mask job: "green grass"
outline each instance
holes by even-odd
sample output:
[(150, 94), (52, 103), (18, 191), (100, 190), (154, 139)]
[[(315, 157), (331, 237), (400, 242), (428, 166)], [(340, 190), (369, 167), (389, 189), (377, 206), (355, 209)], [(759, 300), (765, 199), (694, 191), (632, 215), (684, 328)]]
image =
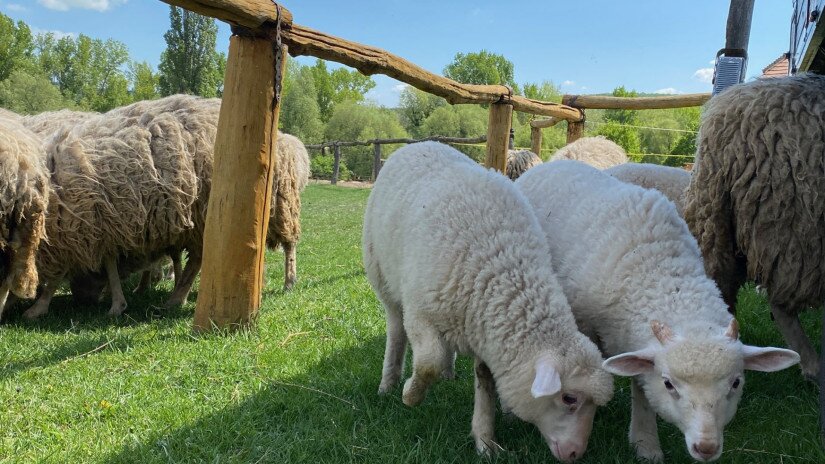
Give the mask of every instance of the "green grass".
[[(141, 296), (129, 295), (130, 309), (116, 321), (105, 316), (106, 306), (75, 308), (66, 296), (55, 297), (50, 315), (35, 323), (24, 322), (16, 309), (0, 333), (0, 462), (238, 462), (366, 462), (479, 463), (469, 433), (472, 404), (472, 368), (467, 359), (459, 359), (457, 381), (437, 383), (422, 406), (410, 409), (401, 403), (399, 389), (384, 398), (376, 394), (383, 356), (384, 326), (382, 310), (363, 275), (360, 254), (360, 225), (368, 191), (311, 184), (304, 195), (303, 240), (299, 249), (299, 283), (291, 293), (282, 294), (282, 255), (271, 252), (263, 308), (255, 329), (229, 336), (192, 336), (191, 326), (192, 303), (174, 312), (159, 309), (169, 287)], [(744, 397), (735, 420), (727, 427), (723, 463), (792, 463), (825, 462), (825, 454), (818, 444), (816, 386), (803, 380), (797, 367), (775, 374), (748, 374)], [(598, 413), (584, 463), (627, 463), (635, 461), (625, 436), (630, 414), (628, 383), (619, 381), (614, 400)], [(532, 426), (499, 416), (496, 427), (500, 443), (507, 449), (496, 462), (551, 462), (553, 457)], [(764, 301), (749, 289), (742, 292), (743, 308), (740, 313), (744, 341), (757, 344), (781, 344)], [(660, 432), (667, 462), (690, 462), (681, 434), (672, 426), (662, 425)], [(813, 311), (805, 316), (807, 327), (815, 328), (818, 317)]]

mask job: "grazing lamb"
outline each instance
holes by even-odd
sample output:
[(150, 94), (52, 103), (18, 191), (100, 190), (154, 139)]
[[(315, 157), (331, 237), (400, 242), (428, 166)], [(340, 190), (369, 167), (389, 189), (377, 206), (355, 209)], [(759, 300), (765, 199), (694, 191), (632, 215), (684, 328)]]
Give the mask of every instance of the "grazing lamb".
[(400, 380), (408, 338), (413, 351), (413, 373), (403, 387), (403, 402), (415, 406), (422, 401), (428, 388), (442, 373), (449, 372), (455, 350), (475, 355), (476, 394), (472, 430), (479, 453), (491, 453), (497, 446), (494, 436), (495, 390), (505, 408), (538, 427), (556, 458), (570, 462), (584, 454), (596, 406), (605, 404), (612, 396), (612, 377), (601, 368), (602, 358), (595, 345), (577, 329), (569, 307), (547, 258), (549, 251), (539, 225), (526, 200), (506, 177), (482, 168), (453, 148), (432, 141), (402, 147), (387, 161), (371, 193), (365, 215), (363, 234), (363, 254), (366, 274), (387, 314), (387, 342), (379, 394), (387, 392)]
[(825, 300), (825, 76), (802, 75), (788, 78), (759, 80), (735, 86), (713, 98), (706, 104), (700, 125), (694, 174), (688, 192), (685, 218), (701, 249), (707, 273), (718, 283), (727, 304), (734, 312), (738, 288), (748, 279), (756, 281), (766, 289), (774, 320), (789, 346), (800, 353), (802, 373), (816, 380), (819, 370), (816, 351), (803, 330), (798, 318), (798, 312), (810, 307), (820, 308)]
[(686, 191), (691, 179), (691, 173), (685, 169), (644, 163), (626, 163), (606, 169), (606, 173), (624, 182), (638, 185), (645, 188), (658, 190), (675, 204), (680, 216), (684, 217), (685, 197)]
[(0, 319), (9, 294), (24, 298), (31, 298), (35, 296), (38, 283), (38, 275), (35, 258), (40, 243), (45, 237), (45, 215), (49, 199), (49, 186), (44, 154), (38, 137), (20, 125), (17, 117), (0, 112)]
[(719, 458), (723, 447), (723, 427), (733, 418), (744, 387), (743, 370), (776, 371), (799, 362), (796, 352), (778, 348), (762, 348), (744, 345), (738, 339), (738, 328), (712, 280), (706, 276), (697, 244), (671, 202), (658, 192), (622, 182), (603, 172), (575, 161), (560, 161), (533, 168), (515, 182), (533, 206), (549, 241), (551, 258), (579, 325), (598, 338), (608, 359), (603, 366), (616, 375), (632, 376), (632, 412), (629, 438), (639, 457), (659, 462), (663, 457), (657, 434), (656, 413), (681, 428), (691, 457), (708, 462)]
[(602, 136), (581, 138), (557, 150), (550, 158), (549, 162), (567, 159), (572, 160), (577, 160), (600, 169), (604, 169), (628, 162), (627, 155), (622, 147)]
[[(110, 112), (72, 127), (65, 127), (48, 143), (50, 162), (55, 166), (53, 179), (65, 208), (56, 209), (46, 228), (55, 243), (46, 245), (41, 265), (49, 268), (46, 290), (25, 316), (31, 318), (46, 312), (56, 286), (65, 276), (70, 278), (72, 291), (87, 302), (99, 299), (102, 290), (108, 283), (113, 298), (111, 314), (120, 314), (127, 305), (119, 282), (121, 277), (142, 269), (169, 254), (175, 265), (175, 287), (167, 302), (168, 307), (183, 304), (200, 269), (203, 231), (211, 182), (212, 160), (220, 100), (178, 95), (154, 101), (140, 102)], [(307, 182), (309, 162), (307, 152), (299, 140), (286, 134), (279, 134), (277, 186), (274, 190), (267, 244), (272, 247), (282, 245), (285, 251), (285, 289), (295, 283), (295, 248), (300, 232), (300, 190)], [(180, 253), (185, 250), (188, 255), (186, 267), (180, 268)], [(89, 222), (95, 226), (84, 230), (83, 222)], [(113, 201), (122, 203), (116, 209)]]
[(509, 150), (508, 153), (506, 167), (506, 174), (511, 180), (515, 180), (526, 171), (531, 168), (542, 163), (541, 157), (529, 150), (521, 149), (523, 150)]

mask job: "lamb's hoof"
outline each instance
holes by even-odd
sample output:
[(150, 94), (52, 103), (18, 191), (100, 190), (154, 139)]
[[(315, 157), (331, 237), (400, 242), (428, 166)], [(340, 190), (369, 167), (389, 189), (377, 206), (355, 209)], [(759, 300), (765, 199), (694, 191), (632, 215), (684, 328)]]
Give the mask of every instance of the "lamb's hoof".
[(420, 404), (424, 399), (426, 395), (426, 391), (423, 389), (414, 386), (414, 381), (412, 377), (406, 381), (403, 389), (402, 400), (405, 405), (410, 406), (416, 406)]
[(164, 308), (167, 309), (172, 309), (177, 308), (183, 306), (186, 302), (186, 300), (178, 297), (173, 296), (168, 299), (164, 304)]
[(111, 307), (109, 311), (108, 310), (108, 315), (113, 317), (120, 316), (126, 308), (127, 306), (126, 302), (118, 303), (113, 302)]
[(636, 444), (636, 453), (637, 457), (641, 460), (645, 460), (652, 463), (662, 463), (664, 460), (664, 455), (660, 447), (654, 449), (642, 445)]
[(28, 320), (34, 320), (47, 313), (48, 309), (41, 308), (35, 305), (28, 309), (23, 313), (23, 317)]
[(503, 449), (495, 440), (494, 436), (485, 434), (484, 436), (475, 436), (475, 445), (477, 453), (481, 456), (487, 458), (493, 458), (499, 451), (503, 451)]

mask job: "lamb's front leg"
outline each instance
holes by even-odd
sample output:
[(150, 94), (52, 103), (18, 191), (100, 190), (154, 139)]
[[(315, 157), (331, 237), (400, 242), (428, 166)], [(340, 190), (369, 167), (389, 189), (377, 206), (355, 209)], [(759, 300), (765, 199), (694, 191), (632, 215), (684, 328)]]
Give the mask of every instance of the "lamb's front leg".
[(47, 313), (49, 308), (50, 302), (54, 294), (65, 276), (64, 274), (56, 278), (44, 281), (41, 294), (33, 305), (23, 313), (23, 317), (29, 320), (35, 319), (42, 315)]
[(472, 432), (475, 442), (477, 452), (482, 455), (489, 456), (502, 449), (495, 440), (494, 426), (495, 420), (495, 386), (494, 379), (488, 367), (476, 356), (475, 361), (475, 382), (474, 411), (472, 421)]
[(127, 305), (123, 292), (117, 265), (116, 257), (107, 257), (104, 263), (109, 285), (112, 301), (111, 307), (108, 314), (112, 316), (119, 316), (126, 309)]
[(632, 404), (631, 421), (629, 435), (630, 442), (635, 448), (638, 457), (644, 459), (654, 462), (662, 462), (664, 456), (659, 442), (655, 411), (652, 408), (636, 378), (631, 379), (631, 392)]
[(405, 314), (404, 325), (413, 354), (413, 370), (412, 375), (404, 384), (402, 400), (407, 406), (414, 406), (420, 404), (424, 399), (428, 389), (439, 377), (447, 367), (449, 357), (447, 349), (437, 330), (430, 325), (428, 321), (416, 317), (419, 311), (412, 310)]

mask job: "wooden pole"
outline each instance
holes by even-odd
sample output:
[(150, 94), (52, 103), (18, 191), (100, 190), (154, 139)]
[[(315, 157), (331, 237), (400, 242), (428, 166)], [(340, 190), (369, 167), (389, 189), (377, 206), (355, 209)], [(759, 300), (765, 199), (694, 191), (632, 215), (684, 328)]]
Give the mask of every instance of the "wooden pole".
[(374, 147), (373, 167), (372, 172), (372, 181), (374, 182), (377, 178), (378, 175), (381, 168), (381, 144), (375, 142)]
[(568, 121), (567, 134), (567, 144), (574, 142), (579, 139), (583, 136), (584, 128), (584, 121), (578, 122)]
[(541, 157), (542, 137), (542, 129), (538, 127), (531, 127), (531, 151), (540, 157)]
[(503, 173), (506, 171), (506, 165), (509, 142), (509, 138), (512, 119), (513, 106), (507, 103), (495, 103), (490, 106), (486, 150), (486, 158), (485, 165), (495, 169)]
[(622, 97), (595, 95), (564, 95), (562, 100), (564, 105), (575, 108), (590, 109), (663, 109), (701, 106), (711, 98), (711, 93), (699, 93), (695, 94), (673, 95), (649, 97)]
[(331, 182), (332, 185), (337, 185), (339, 174), (341, 153), (340, 150), (340, 145), (336, 143), (334, 146), (334, 151), (333, 170)]
[(274, 155), (280, 106), (275, 99), (276, 66), (284, 73), (287, 49), (276, 55), (272, 40), (267, 38), (233, 35), (230, 41), (223, 96), (215, 144), (212, 183), (204, 234), (202, 271), (194, 321), (195, 330), (232, 329), (248, 325), (255, 317), (260, 306), (264, 267), (264, 254), (276, 160)]
[(754, 4), (754, 0), (731, 0), (727, 22), (726, 33), (726, 43), (725, 48), (747, 50), (748, 46), (751, 27)]

